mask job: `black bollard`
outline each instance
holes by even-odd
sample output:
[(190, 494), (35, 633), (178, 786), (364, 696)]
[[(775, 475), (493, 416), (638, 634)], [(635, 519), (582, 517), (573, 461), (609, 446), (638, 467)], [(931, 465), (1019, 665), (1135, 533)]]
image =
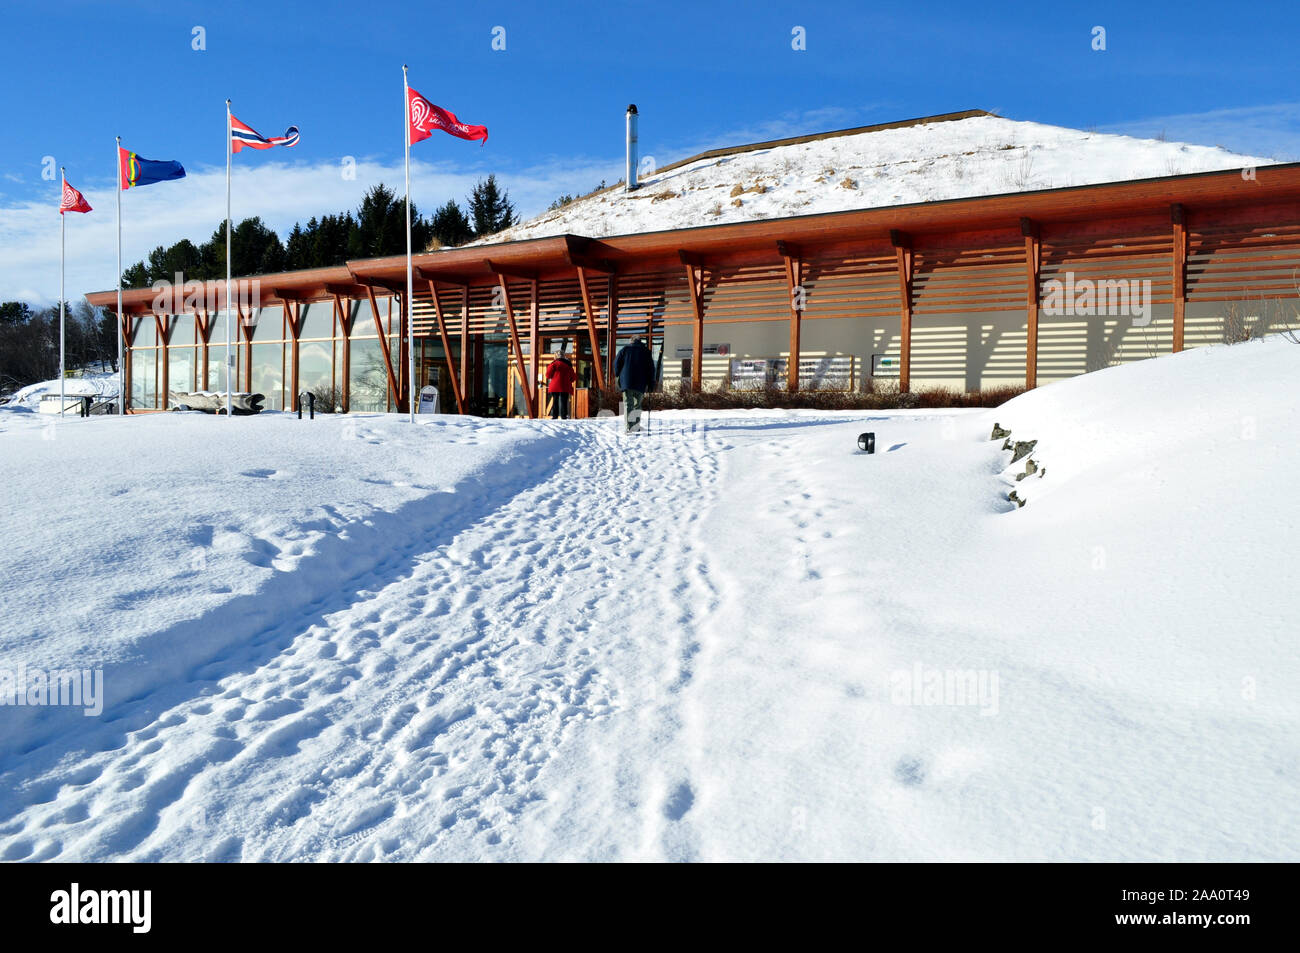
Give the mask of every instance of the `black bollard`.
[(875, 436), (874, 432), (866, 432), (859, 435), (858, 440), (858, 445), (860, 450), (868, 454), (874, 454), (875, 446)]

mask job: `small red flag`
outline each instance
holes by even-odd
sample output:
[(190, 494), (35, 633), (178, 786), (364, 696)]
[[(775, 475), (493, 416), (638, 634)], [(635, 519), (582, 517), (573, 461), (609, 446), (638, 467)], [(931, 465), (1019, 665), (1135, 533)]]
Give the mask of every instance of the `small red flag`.
[(439, 129), (452, 135), (468, 140), (488, 140), (488, 131), (486, 127), (466, 124), (459, 121), (455, 115), (430, 102), (413, 89), (408, 88), (408, 124), (411, 144), (430, 137), (434, 131)]
[(60, 214), (70, 211), (84, 213), (92, 211), (92, 207), (87, 203), (83, 195), (64, 180), (61, 202), (59, 210)]

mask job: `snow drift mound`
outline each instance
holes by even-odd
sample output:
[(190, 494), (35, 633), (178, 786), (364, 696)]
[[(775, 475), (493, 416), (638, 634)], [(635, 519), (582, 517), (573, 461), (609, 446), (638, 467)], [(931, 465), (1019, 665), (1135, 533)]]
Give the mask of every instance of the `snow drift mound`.
[[(1020, 396), (991, 414), (1010, 433), (1010, 442), (1037, 440), (1030, 456), (1046, 475), (1024, 478), (1014, 485), (1023, 499), (1065, 505), (1150, 508), (1162, 499), (1178, 506), (1213, 506), (1256, 511), (1260, 526), (1235, 525), (1235, 533), (1268, 524), (1270, 507), (1292, 496), (1300, 463), (1300, 405), (1295, 382), (1300, 371), (1300, 346), (1281, 334), (1244, 344), (1201, 348), (1064, 380)], [(1009, 477), (1024, 471), (1022, 460), (1007, 469)]]

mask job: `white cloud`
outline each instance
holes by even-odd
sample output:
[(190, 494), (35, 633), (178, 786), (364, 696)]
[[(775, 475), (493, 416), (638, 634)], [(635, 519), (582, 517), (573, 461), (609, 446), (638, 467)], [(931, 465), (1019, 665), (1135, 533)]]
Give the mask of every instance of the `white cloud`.
[[(285, 239), (294, 222), (356, 208), (368, 187), (380, 182), (401, 191), (404, 179), (402, 163), (380, 163), (357, 158), (354, 179), (344, 180), (340, 164), (295, 165), (272, 161), (236, 167), (231, 188), (234, 221), (257, 215)], [(125, 267), (146, 257), (153, 248), (186, 238), (205, 242), (226, 215), (225, 167), (189, 169), (186, 179), (160, 183), (122, 193), (123, 261)], [(0, 300), (27, 300), (37, 305), (56, 301), (59, 285), (58, 186), (53, 184), (44, 200), (13, 203), (0, 210)], [(95, 211), (68, 215), (66, 285), (68, 298), (115, 287), (116, 257), (115, 191), (110, 180), (94, 187), (84, 182), (76, 183)], [(562, 192), (586, 192), (602, 178), (617, 178), (621, 163), (588, 159), (563, 163), (550, 159), (516, 172), (496, 173), (522, 215), (536, 214)], [(426, 215), (453, 196), (460, 204), (484, 171), (416, 160), (411, 163), (414, 202)]]
[(1220, 145), (1233, 152), (1262, 156), (1270, 156), (1282, 161), (1300, 160), (1300, 103), (1279, 103), (1267, 105), (1218, 109), (1199, 113), (1189, 113), (1152, 117), (1103, 126), (1099, 131), (1148, 138), (1158, 137), (1163, 133), (1168, 140), (1206, 145)]

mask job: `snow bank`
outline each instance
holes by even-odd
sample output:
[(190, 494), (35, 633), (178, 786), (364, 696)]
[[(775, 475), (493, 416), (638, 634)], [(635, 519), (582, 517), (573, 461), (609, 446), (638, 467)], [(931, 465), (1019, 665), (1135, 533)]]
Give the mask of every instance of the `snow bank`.
[[(369, 576), (395, 570), (410, 553), (480, 514), (502, 492), (512, 492), (553, 465), (544, 436), (509, 424), (426, 417), (414, 428), (397, 415), (335, 415), (300, 421), (288, 413), (231, 419), (193, 413), (91, 418), (39, 418), (0, 409), (0, 481), (13, 496), (0, 533), (0, 656), (8, 667), (105, 669), (110, 702), (162, 691), (244, 642), (271, 637), (282, 620)], [(10, 708), (0, 751), (34, 742), (72, 712)]]

